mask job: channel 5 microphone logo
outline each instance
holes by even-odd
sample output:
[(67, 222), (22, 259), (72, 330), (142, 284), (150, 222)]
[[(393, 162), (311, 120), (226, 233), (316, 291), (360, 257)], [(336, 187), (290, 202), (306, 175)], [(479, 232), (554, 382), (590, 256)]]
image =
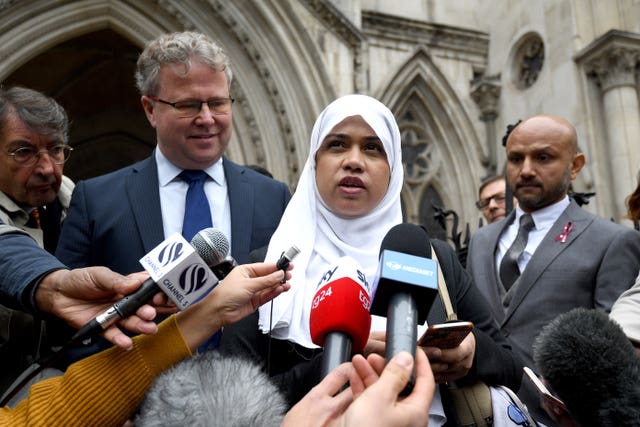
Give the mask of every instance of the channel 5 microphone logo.
[(164, 267), (170, 264), (180, 258), (183, 254), (183, 243), (181, 242), (172, 241), (160, 250), (158, 257), (158, 261), (160, 265)]
[(178, 284), (183, 291), (187, 295), (197, 291), (207, 284), (209, 277), (209, 270), (202, 265), (203, 264), (195, 263), (186, 267), (179, 276)]

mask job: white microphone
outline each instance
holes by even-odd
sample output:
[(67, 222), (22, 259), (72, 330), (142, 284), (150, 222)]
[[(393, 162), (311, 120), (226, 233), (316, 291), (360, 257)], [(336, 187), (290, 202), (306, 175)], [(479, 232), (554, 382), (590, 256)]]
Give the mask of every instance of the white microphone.
[(229, 247), (228, 240), (222, 232), (213, 228), (207, 228), (196, 234), (190, 244), (178, 233), (172, 234), (139, 261), (151, 277), (134, 292), (117, 301), (114, 305), (82, 327), (70, 340), (77, 342), (101, 332), (120, 319), (132, 315), (158, 292), (162, 291), (182, 310), (208, 293), (217, 285), (218, 279), (208, 266), (216, 266), (225, 260)]

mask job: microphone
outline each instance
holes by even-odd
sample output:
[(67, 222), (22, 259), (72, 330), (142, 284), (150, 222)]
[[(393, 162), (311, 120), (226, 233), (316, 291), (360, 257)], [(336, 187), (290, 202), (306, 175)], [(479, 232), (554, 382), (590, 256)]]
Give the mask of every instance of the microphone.
[(369, 285), (357, 262), (353, 258), (345, 256), (338, 260), (336, 266), (326, 272), (319, 281), (316, 293), (313, 299), (310, 315), (310, 332), (312, 340), (315, 344), (324, 347), (322, 363), (322, 376), (324, 377), (340, 364), (349, 360), (353, 352), (362, 352), (369, 336), (371, 320), (370, 309), (370, 290)]
[(179, 233), (174, 233), (141, 259), (141, 263), (151, 276), (134, 292), (117, 301), (113, 306), (84, 325), (72, 338), (73, 343), (79, 341), (101, 332), (120, 319), (132, 315), (158, 292), (164, 291), (181, 310), (205, 295), (217, 285), (219, 278), (211, 271), (210, 266), (215, 268), (223, 262), (229, 248), (228, 240), (222, 232), (211, 227), (200, 231), (193, 238), (190, 245)]
[(540, 373), (566, 405), (573, 419), (581, 425), (599, 425), (622, 426), (640, 425), (640, 360), (635, 353), (633, 346), (619, 325), (604, 312), (596, 309), (576, 308), (558, 316), (544, 327), (533, 344), (533, 358)]
[(234, 258), (230, 256), (228, 256), (219, 263), (215, 265), (209, 265), (212, 271), (219, 280), (224, 279), (238, 264)]
[[(379, 266), (373, 283), (374, 295), (371, 310), (372, 315), (387, 316), (385, 357), (387, 362), (400, 351), (407, 351), (415, 357), (417, 345), (417, 325), (424, 323), (438, 290), (437, 285), (437, 263), (431, 259), (430, 240), (425, 230), (417, 225), (402, 223), (391, 228), (382, 241)], [(410, 393), (415, 382), (415, 371), (410, 380), (401, 395)]]
[(282, 253), (276, 264), (277, 269), (286, 271), (288, 268), (291, 261), (300, 253), (300, 249), (294, 245)]
[(147, 392), (134, 420), (137, 427), (165, 426), (199, 426), (218, 427), (241, 426), (279, 426), (282, 422), (288, 406), (284, 395), (259, 365), (248, 359), (235, 355), (223, 355), (216, 351), (208, 351), (185, 359), (157, 377)]

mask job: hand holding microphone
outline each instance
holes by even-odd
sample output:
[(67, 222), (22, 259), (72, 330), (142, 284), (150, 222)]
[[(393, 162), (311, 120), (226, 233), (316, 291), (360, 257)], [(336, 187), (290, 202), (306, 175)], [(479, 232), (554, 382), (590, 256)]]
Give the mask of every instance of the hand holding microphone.
[(143, 265), (151, 275), (136, 291), (119, 300), (111, 307), (87, 323), (71, 339), (75, 342), (85, 339), (101, 332), (109, 327), (119, 320), (130, 316), (135, 313), (138, 309), (151, 300), (154, 295), (161, 291), (165, 292), (179, 308), (183, 309), (209, 292), (217, 284), (218, 278), (209, 270), (209, 265), (214, 267), (223, 262), (228, 251), (229, 245), (226, 236), (218, 230), (213, 228), (208, 228), (201, 231), (194, 236), (190, 245), (177, 233), (169, 237), (140, 260)]

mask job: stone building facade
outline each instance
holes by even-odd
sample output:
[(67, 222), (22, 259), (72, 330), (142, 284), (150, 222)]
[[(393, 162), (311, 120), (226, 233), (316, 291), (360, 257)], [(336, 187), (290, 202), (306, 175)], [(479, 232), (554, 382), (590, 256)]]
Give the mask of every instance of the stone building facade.
[(233, 64), (234, 134), (227, 155), (241, 164), (259, 164), (293, 187), (308, 153), (309, 134), (316, 115), (335, 97), (353, 92), (369, 94), (381, 100), (396, 114), (403, 137), (403, 155), (406, 169), (403, 207), (407, 221), (427, 224), (434, 235), (445, 237), (445, 232), (433, 218), (433, 203), (460, 215), (457, 228), (451, 216), (447, 216), (447, 236), (467, 222), (473, 231), (478, 225), (479, 214), (473, 205), (481, 178), (504, 171), (504, 151), (501, 140), (507, 125), (530, 115), (545, 113), (560, 115), (575, 124), (588, 163), (575, 184), (575, 191), (598, 193), (585, 208), (621, 222), (625, 198), (635, 186), (640, 163), (640, 0), (547, 0), (528, 2), (517, 0), (13, 0), (0, 0), (0, 82), (30, 86), (54, 96), (67, 108), (72, 119), (71, 143), (76, 149), (65, 170), (76, 180), (104, 173), (144, 157), (154, 148), (154, 135), (143, 114), (133, 82), (134, 63), (145, 42), (165, 32), (193, 30), (209, 34), (224, 46)]

